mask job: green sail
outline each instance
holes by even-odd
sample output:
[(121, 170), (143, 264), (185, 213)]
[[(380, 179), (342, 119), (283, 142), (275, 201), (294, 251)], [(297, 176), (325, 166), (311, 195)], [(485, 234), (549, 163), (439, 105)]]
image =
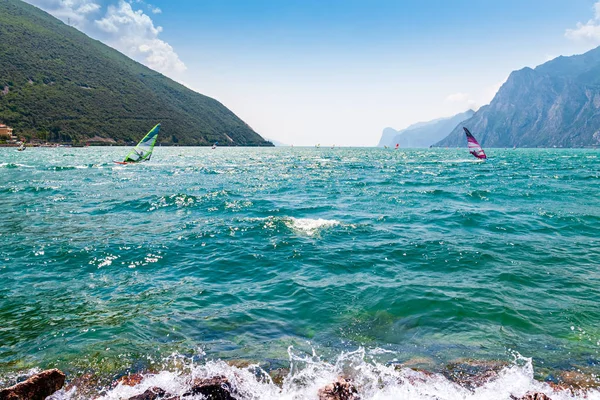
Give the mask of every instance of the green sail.
[(147, 133), (147, 134), (128, 154), (123, 161), (129, 163), (140, 162), (150, 160), (160, 129), (160, 123), (159, 123)]

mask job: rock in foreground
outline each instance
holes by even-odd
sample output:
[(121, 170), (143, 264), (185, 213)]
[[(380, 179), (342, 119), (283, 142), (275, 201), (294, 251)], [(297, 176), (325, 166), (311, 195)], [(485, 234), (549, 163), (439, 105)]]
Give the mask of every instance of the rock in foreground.
[(30, 377), (25, 381), (8, 388), (0, 390), (0, 400), (43, 400), (62, 388), (65, 382), (65, 375), (57, 369), (50, 370), (47, 370)]
[(183, 397), (201, 394), (208, 400), (236, 400), (232, 395), (233, 391), (231, 385), (225, 376), (217, 376), (216, 377), (205, 379), (198, 379), (193, 382), (193, 385), (191, 390), (183, 395)]
[(129, 400), (155, 400), (161, 397), (165, 396), (166, 392), (162, 389), (157, 387), (153, 387), (153, 388), (148, 389), (143, 393), (129, 398)]
[[(527, 394), (520, 398), (519, 397), (518, 400), (550, 400), (552, 399), (543, 393), (527, 393)], [(517, 400), (517, 397), (512, 396), (511, 395), (512, 399)]]
[(360, 400), (357, 390), (352, 383), (348, 380), (344, 378), (339, 378), (336, 382), (330, 384), (319, 390), (318, 395), (319, 400)]

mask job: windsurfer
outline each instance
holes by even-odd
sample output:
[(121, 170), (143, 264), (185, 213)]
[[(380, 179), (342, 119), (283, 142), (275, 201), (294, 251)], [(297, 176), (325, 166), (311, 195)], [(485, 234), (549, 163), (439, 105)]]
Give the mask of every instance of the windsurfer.
[(137, 145), (128, 154), (123, 162), (114, 161), (119, 164), (128, 163), (134, 163), (146, 161), (150, 160), (160, 129), (160, 124), (158, 124), (153, 128), (151, 129)]
[(462, 127), (466, 135), (467, 139), (468, 146), (470, 154), (479, 159), (485, 159), (487, 158), (485, 153), (475, 138), (471, 133), (466, 127)]

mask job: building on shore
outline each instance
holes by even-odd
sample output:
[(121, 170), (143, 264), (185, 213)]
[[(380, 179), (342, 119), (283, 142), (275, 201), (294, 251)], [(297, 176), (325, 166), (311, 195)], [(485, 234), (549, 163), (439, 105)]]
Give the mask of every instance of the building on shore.
[(4, 137), (8, 137), (12, 136), (13, 132), (13, 128), (6, 126), (8, 125), (0, 124), (0, 136)]
[(13, 134), (13, 128), (6, 126), (8, 125), (0, 124), (0, 139), (1, 141), (5, 141), (9, 143), (16, 143), (18, 139), (16, 135)]

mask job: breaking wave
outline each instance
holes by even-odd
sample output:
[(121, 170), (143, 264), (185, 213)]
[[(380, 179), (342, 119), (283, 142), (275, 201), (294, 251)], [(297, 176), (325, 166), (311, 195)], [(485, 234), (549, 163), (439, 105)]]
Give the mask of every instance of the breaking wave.
[[(343, 353), (333, 362), (324, 361), (315, 354), (299, 353), (291, 346), (288, 350), (290, 368), (268, 371), (255, 364), (235, 366), (220, 360), (195, 363), (188, 359), (175, 355), (164, 362), (179, 364), (178, 368), (138, 376), (137, 379), (126, 379), (108, 389), (101, 390), (99, 399), (106, 400), (127, 399), (140, 394), (151, 388), (162, 388), (169, 396), (181, 396), (189, 392), (194, 381), (216, 377), (225, 377), (229, 383), (232, 394), (236, 399), (287, 400), (319, 399), (319, 390), (344, 376), (356, 389), (358, 398), (365, 400), (404, 399), (443, 400), (495, 400), (518, 399), (532, 392), (543, 393), (555, 400), (583, 398), (600, 400), (600, 392), (594, 389), (586, 391), (560, 388), (534, 379), (534, 371), (531, 359), (515, 355), (514, 363), (495, 369), (480, 371), (480, 375), (465, 376), (464, 372), (455, 376), (412, 369), (401, 365), (380, 363), (372, 359), (372, 353), (362, 348), (352, 352)], [(55, 395), (54, 399), (70, 399), (81, 398), (78, 394), (80, 388), (72, 387)]]

